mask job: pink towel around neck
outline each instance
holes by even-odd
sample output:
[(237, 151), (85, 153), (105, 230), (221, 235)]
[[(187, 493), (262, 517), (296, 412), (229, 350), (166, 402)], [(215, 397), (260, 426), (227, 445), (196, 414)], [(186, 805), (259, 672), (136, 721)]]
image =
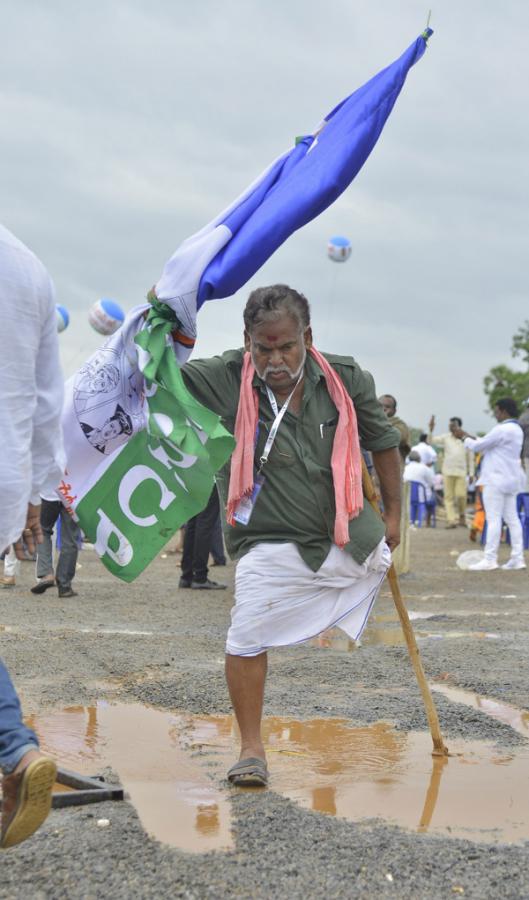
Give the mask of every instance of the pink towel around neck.
[[(336, 512), (334, 531), (334, 541), (340, 548), (349, 542), (348, 522), (359, 514), (363, 507), (362, 471), (356, 414), (353, 403), (337, 373), (322, 355), (313, 346), (309, 351), (323, 372), (330, 397), (338, 411), (338, 419), (331, 456)], [(246, 352), (243, 359), (240, 394), (235, 427), (236, 447), (232, 456), (227, 511), (227, 523), (236, 524), (233, 516), (240, 500), (251, 493), (254, 482), (254, 465), (255, 437), (258, 420), (258, 392), (253, 388), (252, 383), (255, 372), (250, 353)]]

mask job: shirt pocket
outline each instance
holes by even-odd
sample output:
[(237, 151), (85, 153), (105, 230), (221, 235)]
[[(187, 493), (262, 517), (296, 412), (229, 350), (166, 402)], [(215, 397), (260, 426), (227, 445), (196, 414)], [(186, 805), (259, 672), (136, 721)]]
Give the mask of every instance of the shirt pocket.
[(319, 464), (323, 469), (331, 469), (331, 459), (337, 425), (337, 417), (332, 418), (319, 424), (318, 428), (318, 432), (313, 440), (316, 451), (316, 457)]

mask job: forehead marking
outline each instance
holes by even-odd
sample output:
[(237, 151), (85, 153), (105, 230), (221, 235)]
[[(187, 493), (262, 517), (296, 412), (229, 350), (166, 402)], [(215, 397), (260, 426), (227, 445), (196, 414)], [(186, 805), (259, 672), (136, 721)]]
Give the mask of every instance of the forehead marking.
[(276, 342), (278, 339), (278, 337), (274, 335), (267, 335), (266, 337), (267, 341), (272, 342)]

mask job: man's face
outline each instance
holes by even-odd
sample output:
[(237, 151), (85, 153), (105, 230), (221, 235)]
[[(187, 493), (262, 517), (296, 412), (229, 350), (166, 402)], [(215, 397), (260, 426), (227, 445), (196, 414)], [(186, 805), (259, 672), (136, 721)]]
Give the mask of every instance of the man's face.
[(494, 408), (494, 415), (497, 421), (500, 422), (505, 420), (509, 418), (509, 414), (504, 410), (500, 409), (497, 405)]
[(391, 398), (385, 395), (380, 397), (379, 401), (381, 404), (387, 417), (392, 417), (395, 413), (395, 406)]
[(312, 336), (310, 327), (304, 330), (298, 321), (287, 313), (282, 314), (254, 327), (251, 333), (244, 332), (245, 348), (250, 354), (257, 373), (274, 391), (287, 391), (293, 388), (304, 365), (307, 350), (312, 344)]
[(453, 420), (449, 420), (449, 429), (452, 434), (456, 431), (457, 431), (459, 427), (459, 423)]

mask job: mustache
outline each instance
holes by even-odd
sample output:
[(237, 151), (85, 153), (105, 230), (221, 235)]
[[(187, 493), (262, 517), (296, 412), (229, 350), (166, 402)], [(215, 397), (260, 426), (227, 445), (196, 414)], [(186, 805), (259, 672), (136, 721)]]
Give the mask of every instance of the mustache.
[(281, 366), (276, 366), (268, 365), (260, 376), (264, 381), (268, 375), (275, 374), (286, 373), (293, 380), (299, 377), (300, 374), (304, 367), (307, 354), (304, 348), (303, 356), (299, 366), (296, 370), (293, 370), (283, 363)]
[(284, 365), (279, 367), (275, 367), (270, 365), (265, 368), (262, 377), (263, 379), (272, 374), (278, 374), (283, 373), (287, 374), (291, 377), (295, 377), (295, 373), (288, 367)]

